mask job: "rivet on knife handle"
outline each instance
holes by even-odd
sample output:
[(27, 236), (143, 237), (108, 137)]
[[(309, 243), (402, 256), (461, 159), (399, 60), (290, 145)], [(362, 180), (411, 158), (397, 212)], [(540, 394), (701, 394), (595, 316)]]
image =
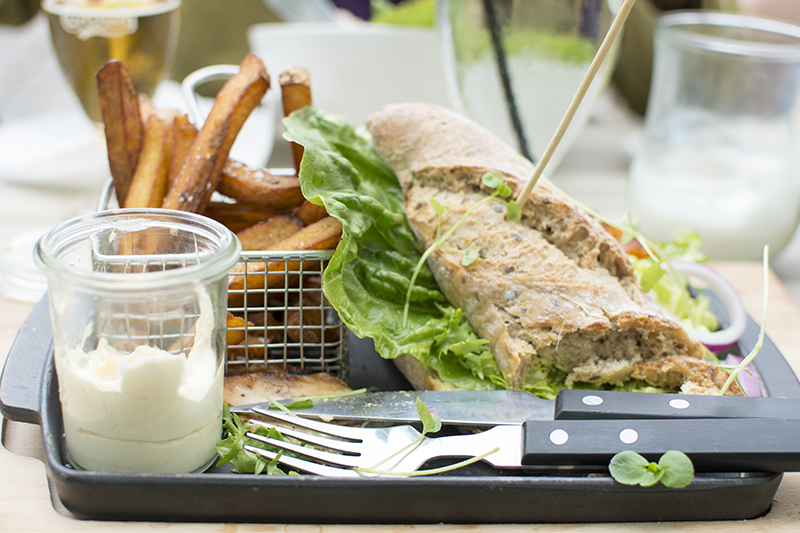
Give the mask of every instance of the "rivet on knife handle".
[(702, 418), (800, 418), (800, 398), (789, 398), (713, 396), (607, 391), (565, 390), (560, 392), (556, 400), (554, 419), (578, 419), (617, 418), (621, 419)]

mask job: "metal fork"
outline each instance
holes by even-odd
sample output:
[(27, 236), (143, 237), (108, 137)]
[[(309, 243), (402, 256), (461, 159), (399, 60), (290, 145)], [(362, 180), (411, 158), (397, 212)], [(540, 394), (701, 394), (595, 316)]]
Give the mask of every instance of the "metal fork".
[(553, 471), (607, 472), (610, 460), (617, 453), (627, 450), (639, 453), (650, 461), (656, 461), (668, 450), (679, 450), (689, 456), (697, 472), (779, 472), (800, 471), (800, 419), (749, 418), (546, 420), (529, 420), (520, 425), (499, 425), (481, 433), (420, 439), (420, 432), (408, 425), (380, 428), (362, 428), (342, 426), (307, 419), (285, 413), (253, 408), (260, 414), (298, 429), (294, 429), (254, 420), (252, 422), (278, 431), (299, 441), (301, 446), (249, 432), (247, 436), (282, 450), (278, 454), (249, 445), (244, 449), (301, 471), (326, 476), (348, 477), (392, 475), (407, 475), (418, 470), (429, 459), (440, 457), (477, 457), (498, 468), (512, 468), (538, 472)]
[(521, 467), (521, 426), (497, 426), (481, 433), (420, 439), (421, 433), (409, 425), (376, 428), (343, 426), (306, 419), (280, 412), (254, 408), (255, 412), (298, 428), (312, 431), (316, 434), (254, 419), (250, 422), (266, 428), (275, 428), (284, 435), (296, 439), (306, 445), (274, 439), (252, 432), (246, 434), (250, 438), (313, 460), (302, 459), (285, 453), (280, 454), (253, 446), (245, 445), (246, 450), (271, 460), (277, 459), (279, 463), (309, 473), (332, 477), (358, 477), (388, 475), (402, 475), (417, 471), (427, 460), (438, 457), (458, 457), (469, 458), (485, 455), (484, 460), (496, 467)]

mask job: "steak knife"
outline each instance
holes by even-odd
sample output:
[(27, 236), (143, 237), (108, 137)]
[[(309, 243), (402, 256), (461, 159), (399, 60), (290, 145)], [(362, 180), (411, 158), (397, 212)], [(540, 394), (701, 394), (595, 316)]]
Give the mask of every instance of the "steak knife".
[[(415, 403), (418, 396), (444, 424), (481, 426), (518, 425), (527, 420), (649, 419), (743, 418), (800, 419), (800, 398), (785, 398), (713, 396), (563, 389), (555, 401), (538, 398), (533, 394), (521, 391), (394, 391), (366, 392), (330, 398), (313, 399), (309, 407), (291, 407), (292, 412), (302, 417), (329, 420), (366, 420), (390, 423), (409, 423), (420, 422)], [(252, 414), (252, 407), (270, 408), (271, 403), (264, 403), (234, 407), (232, 412)]]

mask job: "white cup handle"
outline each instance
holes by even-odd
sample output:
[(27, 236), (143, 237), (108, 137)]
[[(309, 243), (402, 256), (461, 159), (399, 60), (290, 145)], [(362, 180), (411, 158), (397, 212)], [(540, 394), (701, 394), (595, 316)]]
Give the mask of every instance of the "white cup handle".
[(206, 117), (200, 108), (196, 88), (205, 83), (218, 80), (227, 80), (238, 72), (240, 67), (237, 65), (212, 65), (195, 71), (187, 76), (183, 81), (181, 85), (184, 99), (188, 108), (190, 118), (199, 130), (202, 127)]

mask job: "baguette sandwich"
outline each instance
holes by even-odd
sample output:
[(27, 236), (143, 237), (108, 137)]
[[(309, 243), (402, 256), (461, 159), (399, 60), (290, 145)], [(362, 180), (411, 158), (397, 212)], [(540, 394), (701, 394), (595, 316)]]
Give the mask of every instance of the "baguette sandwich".
[[(542, 179), (524, 205), (520, 221), (510, 220), (501, 201), (482, 202), (491, 192), (481, 181), (487, 173), (498, 173), (515, 194), (532, 173), (532, 165), (491, 133), (451, 110), (428, 104), (396, 104), (385, 107), (367, 119), (367, 132), (354, 130), (312, 109), (287, 120), (287, 138), (306, 146), (300, 178), (305, 196), (325, 205), (327, 211), (342, 221), (344, 237), (325, 275), (324, 290), (347, 326), (359, 335), (372, 337), (381, 356), (392, 358), (414, 387), (423, 389), (494, 388), (524, 389), (549, 398), (562, 387), (602, 388), (718, 394), (728, 374), (712, 362), (704, 360), (705, 348), (662, 311), (643, 291), (623, 247), (601, 223), (552, 190)], [(456, 225), (446, 242), (432, 250), (417, 278), (411, 274), (423, 251)], [(462, 260), (469, 247), (479, 250), (473, 262)], [(741, 396), (742, 390), (735, 384), (726, 393)]]

